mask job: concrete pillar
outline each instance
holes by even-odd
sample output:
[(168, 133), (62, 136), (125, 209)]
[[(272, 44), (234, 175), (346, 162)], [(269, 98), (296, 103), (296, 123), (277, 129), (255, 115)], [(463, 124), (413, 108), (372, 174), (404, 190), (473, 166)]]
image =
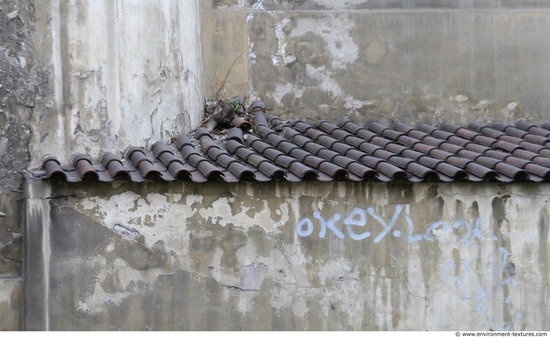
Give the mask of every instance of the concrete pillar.
[(22, 321), (22, 330), (43, 331), (50, 330), (49, 318), (50, 312), (48, 300), (50, 289), (50, 232), (51, 230), (49, 212), (50, 214), (49, 199), (51, 196), (51, 187), (49, 183), (38, 180), (27, 179), (25, 183), (25, 188), (26, 212), (23, 227), (25, 237), (24, 270), (24, 276), (25, 280), (24, 289), (24, 308), (25, 312)]
[(53, 153), (63, 162), (67, 162), (74, 153), (85, 152), (98, 159), (103, 151), (117, 151), (132, 145), (148, 147), (158, 140), (170, 141), (171, 137), (195, 128), (201, 120), (203, 111), (202, 58), (200, 36), (200, 0), (181, 1), (125, 0), (72, 1), (48, 0), (36, 4), (39, 15), (36, 24), (38, 50), (41, 60), (49, 70), (46, 99), (35, 107), (33, 132), (30, 147), (33, 164), (38, 164), (44, 155)]

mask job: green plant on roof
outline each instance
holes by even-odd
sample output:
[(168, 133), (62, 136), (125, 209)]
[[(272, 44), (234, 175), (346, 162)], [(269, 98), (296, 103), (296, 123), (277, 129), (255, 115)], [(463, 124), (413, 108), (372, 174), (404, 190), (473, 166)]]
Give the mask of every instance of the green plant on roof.
[(231, 98), (227, 100), (227, 103), (232, 106), (233, 110), (237, 115), (242, 116), (245, 110), (245, 108), (242, 101), (240, 99), (236, 98)]

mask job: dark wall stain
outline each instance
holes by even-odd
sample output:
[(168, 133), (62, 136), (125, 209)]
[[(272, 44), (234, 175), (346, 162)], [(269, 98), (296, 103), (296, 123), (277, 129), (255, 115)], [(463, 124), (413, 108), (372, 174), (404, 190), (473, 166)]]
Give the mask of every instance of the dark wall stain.
[(236, 253), (238, 249), (242, 247), (246, 244), (247, 240), (247, 235), (240, 230), (235, 229), (233, 225), (229, 225), (226, 233), (223, 237), (220, 244), (224, 252), (221, 258), (221, 262), (222, 266), (229, 269), (233, 269), (235, 271), (239, 269), (237, 263), (238, 262)]
[(501, 197), (494, 197), (491, 204), (492, 206), (492, 216), (494, 220), (494, 223), (498, 225), (500, 228), (502, 224), (505, 219), (505, 213), (506, 209), (505, 206), (506, 200)]
[(192, 234), (191, 237), (191, 246), (193, 250), (198, 251), (205, 252), (211, 252), (214, 247), (216, 243), (216, 240), (212, 237), (200, 237), (194, 238)]
[(123, 239), (124, 240), (116, 240), (115, 249), (106, 255), (107, 261), (113, 261), (118, 258), (123, 260), (132, 268), (140, 271), (167, 266), (168, 262), (168, 254), (166, 251), (164, 241), (158, 241), (149, 248), (137, 242)]
[[(51, 226), (49, 235), (51, 250), (50, 265), (46, 267), (50, 274), (51, 307), (53, 311), (50, 317), (66, 317), (69, 313), (76, 312), (75, 306), (78, 301), (83, 301), (94, 292), (95, 284), (100, 266), (93, 264), (93, 258), (105, 254), (111, 231), (92, 220), (78, 213), (66, 206), (59, 200), (52, 200), (50, 204), (51, 208), (51, 223), (56, 225)], [(40, 273), (42, 270), (30, 270), (28, 277), (34, 277), (32, 273)]]
[(539, 234), (539, 238), (541, 247), (546, 247), (548, 239), (549, 218), (548, 215), (544, 209), (539, 215), (538, 226)]

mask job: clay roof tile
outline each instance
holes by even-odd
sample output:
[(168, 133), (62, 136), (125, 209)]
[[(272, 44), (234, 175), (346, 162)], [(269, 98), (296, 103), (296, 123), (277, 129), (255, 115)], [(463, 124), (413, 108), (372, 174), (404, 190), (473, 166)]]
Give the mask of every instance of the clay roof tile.
[[(209, 130), (200, 127), (195, 133), (179, 135), (171, 145), (157, 140), (149, 150), (141, 147), (129, 147), (124, 158), (112, 152), (104, 153), (99, 163), (85, 153), (77, 154), (69, 165), (62, 165), (54, 155), (45, 157), (40, 167), (29, 171), (34, 179), (59, 179), (71, 182), (94, 179), (101, 183), (123, 178), (139, 183), (151, 179), (160, 181), (189, 180), (195, 182), (217, 181), (234, 182), (245, 180), (260, 182), (273, 180), (295, 182), (306, 180), (330, 181), (335, 180), (359, 181), (366, 180), (387, 182), (397, 180), (412, 182), (427, 181), (475, 181), (487, 180), (503, 182), (524, 181), (550, 181), (550, 123), (536, 125), (522, 120), (513, 125), (496, 121), (489, 126), (472, 121), (467, 127), (444, 122), (437, 126), (422, 124), (414, 127), (398, 121), (390, 127), (379, 122), (368, 123), (366, 128), (347, 119), (337, 124), (324, 120), (312, 122), (296, 119), (286, 122), (275, 116), (266, 116), (264, 106), (256, 101), (251, 108), (252, 113), (234, 119), (228, 132), (215, 135)], [(252, 126), (250, 115), (254, 117)]]

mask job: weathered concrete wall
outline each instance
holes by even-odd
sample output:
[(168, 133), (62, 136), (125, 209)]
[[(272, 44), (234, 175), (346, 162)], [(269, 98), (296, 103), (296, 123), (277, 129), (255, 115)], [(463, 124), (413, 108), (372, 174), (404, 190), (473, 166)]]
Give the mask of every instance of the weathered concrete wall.
[(24, 212), (23, 193), (23, 179), (22, 172), (28, 165), (30, 158), (28, 146), (32, 133), (32, 117), (35, 107), (45, 96), (45, 83), (49, 75), (46, 69), (38, 61), (33, 37), (36, 14), (34, 3), (30, 2), (25, 5), (21, 1), (0, 0), (0, 318), (0, 330), (18, 330), (20, 326), (22, 275), (22, 240), (21, 219)]
[[(203, 7), (206, 16), (219, 18), (247, 16), (245, 25), (241, 23), (241, 29), (215, 30), (205, 26), (203, 35), (215, 35), (218, 41), (248, 40), (248, 91), (240, 84), (245, 74), (233, 74), (239, 77), (231, 91), (246, 90), (243, 94), (259, 98), (283, 116), (322, 117), (337, 120), (349, 116), (360, 120), (377, 119), (387, 122), (393, 118), (409, 123), (418, 121), (467, 123), (472, 120), (484, 121), (501, 120), (512, 122), (523, 117), (539, 121), (550, 119), (550, 98), (546, 92), (549, 85), (550, 65), (545, 61), (550, 51), (550, 40), (547, 33), (550, 26), (550, 8), (547, 1), (343, 1), (312, 0), (308, 1), (208, 1)], [(237, 53), (215, 55), (228, 61)], [(204, 51), (207, 55), (215, 48), (206, 43)], [(206, 58), (205, 65), (217, 64)]]
[(250, 329), (317, 330), (550, 330), (550, 313), (547, 304), (550, 298), (548, 186), (538, 184), (420, 184), (332, 183), (210, 184), (172, 183), (85, 185), (76, 191), (70, 184), (49, 185), (30, 180), (29, 190), (28, 255), (26, 297), (34, 299), (33, 315), (27, 315), (27, 328), (68, 329), (117, 329), (246, 330)]
[[(213, 1), (28, 1), (0, 0), (0, 314), (2, 331), (29, 328), (70, 329), (451, 329), (548, 329), (548, 225), (544, 186), (524, 185), (502, 186), (422, 185), (386, 188), (381, 185), (314, 184), (257, 186), (251, 185), (169, 185), (117, 186), (84, 186), (80, 191), (58, 186), (52, 194), (41, 185), (31, 188), (27, 217), (27, 287), (22, 280), (22, 170), (52, 152), (66, 163), (74, 152), (87, 152), (96, 158), (102, 150), (120, 151), (131, 145), (146, 146), (195, 127), (202, 115), (202, 88), (217, 90), (233, 61), (242, 53), (228, 77), (227, 93), (259, 97), (284, 118), (292, 115), (336, 119), (344, 117), (465, 122), (472, 120), (547, 119), (549, 66), (545, 57), (549, 50), (549, 12), (546, 0), (390, 1), (271, 1), (233, 0)], [(206, 73), (201, 73), (199, 5), (202, 10)], [(429, 226), (440, 221), (441, 228), (430, 235)], [(329, 226), (321, 239), (320, 223)], [(21, 292), (25, 292), (26, 309), (21, 306)], [(336, 212), (342, 217), (331, 228)], [(457, 316), (442, 317), (445, 310)]]
[(0, 313), (2, 330), (20, 330), (20, 314), (25, 310), (19, 306), (22, 286), (22, 255), (23, 179), (22, 172), (29, 166), (36, 166), (45, 154), (55, 154), (62, 162), (68, 162), (75, 152), (85, 152), (97, 159), (102, 151), (122, 151), (130, 145), (147, 146), (158, 140), (170, 141), (170, 137), (196, 127), (203, 117), (203, 85), (200, 28), (200, 1), (60, 1), (56, 0), (34, 1), (0, 0), (0, 281)]
[(0, 314), (2, 318), (0, 321), (0, 331), (17, 330), (19, 329), (22, 315), (22, 291), (23, 283), (18, 279), (13, 279), (7, 278), (5, 279), (0, 279)]
[(55, 153), (62, 161), (70, 160), (71, 155), (77, 152), (85, 152), (96, 158), (103, 151), (120, 151), (131, 145), (147, 146), (159, 140), (167, 140), (176, 135), (196, 127), (202, 118), (204, 106), (200, 30), (200, 5), (198, 0), (188, 1), (81, 1), (71, 2), (50, 0), (37, 2), (37, 12), (41, 14), (36, 23), (36, 33), (40, 35), (37, 52), (41, 61), (46, 64), (50, 75), (47, 85), (48, 96), (33, 116), (33, 128), (31, 144), (33, 163), (37, 163), (45, 154)]
[(237, 95), (248, 96), (248, 92), (249, 88), (248, 83), (248, 36), (246, 31), (247, 23), (247, 13), (244, 11), (217, 11), (215, 6), (208, 1), (201, 1), (202, 11), (201, 15), (204, 67), (205, 95), (212, 98), (220, 88), (226, 89), (225, 94), (230, 97)]

